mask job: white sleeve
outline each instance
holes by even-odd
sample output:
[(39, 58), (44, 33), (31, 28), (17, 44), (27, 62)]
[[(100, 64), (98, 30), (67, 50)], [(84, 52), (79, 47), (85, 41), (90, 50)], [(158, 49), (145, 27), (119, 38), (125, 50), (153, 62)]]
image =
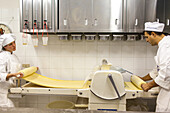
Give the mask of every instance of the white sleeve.
[(154, 79), (158, 76), (157, 66), (149, 73), (151, 78)]
[(6, 81), (6, 78), (8, 74), (7, 69), (6, 63), (2, 60), (4, 59), (0, 59), (0, 82)]
[(7, 73), (0, 73), (1, 78), (0, 76), (0, 82), (2, 82), (6, 81)]
[(11, 86), (16, 86), (16, 77), (11, 77), (10, 79), (9, 77), (9, 82)]
[(157, 84), (162, 87), (166, 89), (170, 89), (170, 83), (169, 85), (170, 81), (170, 80), (168, 76), (170, 75), (167, 76), (168, 73), (166, 72), (168, 72), (167, 67), (169, 66), (165, 65), (167, 66), (160, 66), (160, 69), (158, 73), (158, 76), (154, 79)]

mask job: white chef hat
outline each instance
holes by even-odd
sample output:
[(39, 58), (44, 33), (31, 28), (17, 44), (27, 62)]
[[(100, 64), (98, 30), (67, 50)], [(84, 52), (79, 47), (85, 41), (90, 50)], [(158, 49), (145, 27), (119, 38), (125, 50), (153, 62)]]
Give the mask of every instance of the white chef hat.
[(166, 26), (162, 23), (154, 22), (146, 22), (145, 25), (145, 31), (152, 31), (159, 32), (163, 32), (164, 26)]
[(4, 35), (0, 35), (0, 51), (2, 51), (2, 48), (7, 45), (16, 40), (16, 37), (12, 34), (2, 34)]

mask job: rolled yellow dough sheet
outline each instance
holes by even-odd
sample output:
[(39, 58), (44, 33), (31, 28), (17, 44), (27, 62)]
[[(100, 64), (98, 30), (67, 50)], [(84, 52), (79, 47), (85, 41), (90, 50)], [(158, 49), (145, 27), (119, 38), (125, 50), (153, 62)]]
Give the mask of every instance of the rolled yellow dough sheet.
[(37, 67), (31, 66), (33, 67), (26, 68), (22, 70), (18, 71), (24, 74), (24, 77), (28, 76), (36, 72), (37, 71)]
[(91, 82), (89, 81), (88, 80), (85, 84), (84, 81), (79, 81), (65, 80), (61, 80), (49, 78), (45, 76), (43, 76), (39, 74), (35, 73), (37, 71), (37, 67), (31, 67), (27, 68), (23, 70), (19, 71), (23, 73), (24, 73), (24, 77), (21, 78), (25, 80), (41, 86), (49, 87), (54, 88), (63, 88), (78, 89), (82, 89), (89, 88), (89, 86)]
[(131, 82), (124, 82), (125, 88), (127, 90), (142, 90), (137, 87)]
[[(84, 81), (78, 81), (66, 80), (62, 80), (49, 78), (45, 76), (35, 73), (37, 71), (37, 67), (31, 67), (27, 68), (23, 70), (22, 70), (18, 72), (22, 72), (24, 75), (25, 76), (21, 78), (32, 83), (42, 86), (54, 88), (65, 88), (70, 89), (68, 88), (73, 89), (82, 89), (89, 88), (89, 87), (91, 83), (90, 81), (87, 81), (85, 84)], [(147, 83), (145, 82), (138, 77), (134, 75), (131, 77), (131, 81), (133, 82), (125, 82), (125, 89), (130, 90), (142, 90), (141, 85), (143, 83)]]
[(141, 84), (146, 83), (146, 82), (141, 79), (137, 76), (136, 75), (132, 75), (131, 77), (131, 81), (135, 86), (141, 90), (142, 90), (141, 85)]

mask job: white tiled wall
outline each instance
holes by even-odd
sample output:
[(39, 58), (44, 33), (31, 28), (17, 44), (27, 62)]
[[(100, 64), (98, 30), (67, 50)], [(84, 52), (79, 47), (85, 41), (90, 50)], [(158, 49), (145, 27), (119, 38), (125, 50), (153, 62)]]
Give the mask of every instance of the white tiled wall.
[[(32, 43), (31, 35), (28, 35), (28, 45), (22, 45), (22, 33), (19, 32), (19, 0), (0, 0), (0, 23), (3, 23), (7, 25), (11, 28), (13, 33), (17, 36), (17, 49), (15, 53), (20, 59), (21, 63), (39, 67), (39, 73), (45, 76), (57, 79), (70, 80), (84, 80), (87, 75), (91, 72), (94, 67), (100, 64), (102, 59), (105, 58), (115, 66), (119, 66), (129, 70), (133, 72), (138, 75), (143, 76), (154, 67), (155, 63), (153, 58), (156, 53), (157, 47), (153, 47), (148, 44), (144, 41), (136, 41), (132, 42), (124, 41), (105, 41), (107, 42), (99, 41), (95, 41), (91, 42), (83, 40), (79, 42), (69, 41), (60, 41), (58, 37), (54, 35), (50, 35), (49, 38), (48, 46), (43, 46), (41, 36), (39, 36), (39, 47), (34, 47)], [(53, 96), (27, 96), (20, 100), (20, 107), (44, 107), (48, 103), (54, 100), (59, 99), (59, 97)], [(124, 74), (124, 78), (128, 81), (131, 76), (127, 74)], [(66, 98), (72, 101), (76, 101), (71, 97), (63, 97), (62, 99)]]

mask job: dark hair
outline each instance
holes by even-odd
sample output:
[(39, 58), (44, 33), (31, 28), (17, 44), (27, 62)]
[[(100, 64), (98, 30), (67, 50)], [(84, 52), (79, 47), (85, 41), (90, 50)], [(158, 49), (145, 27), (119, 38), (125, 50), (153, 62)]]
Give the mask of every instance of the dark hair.
[(8, 45), (4, 45), (6, 46), (2, 47), (2, 50), (6, 51), (5, 47)]
[(150, 31), (144, 31), (143, 33), (144, 35), (144, 32), (147, 32), (150, 36), (152, 32), (153, 32), (157, 35), (161, 36), (162, 34), (167, 35), (169, 34), (161, 32)]
[(6, 51), (7, 50), (3, 47), (2, 46), (2, 50)]

